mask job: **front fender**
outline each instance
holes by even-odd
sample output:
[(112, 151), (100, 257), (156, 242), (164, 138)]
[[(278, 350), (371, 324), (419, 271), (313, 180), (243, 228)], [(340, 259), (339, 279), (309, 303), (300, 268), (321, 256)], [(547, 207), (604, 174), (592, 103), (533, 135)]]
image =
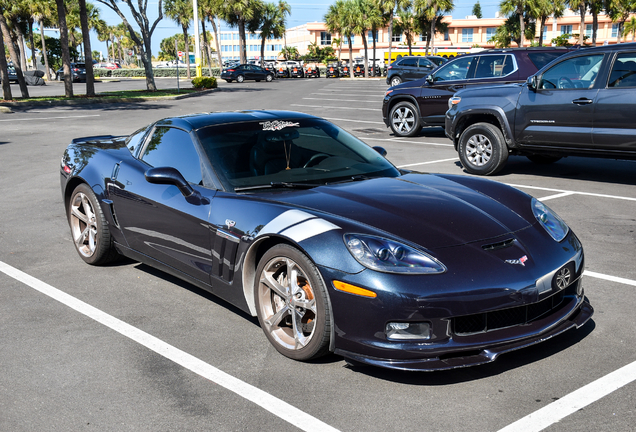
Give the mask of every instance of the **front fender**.
[(447, 119), (452, 126), (449, 128), (448, 135), (453, 140), (456, 151), (458, 144), (459, 138), (466, 128), (476, 123), (484, 122), (493, 124), (501, 129), (506, 143), (508, 147), (515, 147), (514, 142), (514, 137), (512, 129), (505, 111), (501, 106), (493, 105), (476, 105), (463, 107), (454, 112), (452, 108), (447, 114)]

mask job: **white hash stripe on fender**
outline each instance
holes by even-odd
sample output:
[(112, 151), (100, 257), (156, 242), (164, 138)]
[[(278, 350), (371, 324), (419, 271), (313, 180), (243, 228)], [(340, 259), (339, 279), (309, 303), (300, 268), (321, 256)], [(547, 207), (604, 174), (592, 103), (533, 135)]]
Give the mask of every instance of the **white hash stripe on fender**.
[(339, 229), (340, 227), (320, 218), (300, 210), (288, 210), (275, 218), (264, 226), (259, 233), (257, 237), (262, 235), (275, 233), (284, 235), (299, 243), (304, 240), (334, 229)]
[(308, 238), (313, 237), (328, 231), (341, 228), (340, 227), (320, 218), (312, 219), (284, 230), (281, 234), (286, 236), (292, 239), (298, 243)]

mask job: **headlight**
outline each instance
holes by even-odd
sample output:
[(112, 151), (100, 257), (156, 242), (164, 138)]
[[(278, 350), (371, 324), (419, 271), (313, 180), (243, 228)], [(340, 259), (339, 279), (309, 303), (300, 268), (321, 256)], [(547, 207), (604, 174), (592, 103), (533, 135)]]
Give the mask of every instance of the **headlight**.
[(543, 227), (555, 241), (560, 242), (566, 237), (569, 231), (569, 227), (567, 225), (557, 214), (544, 204), (533, 197), (531, 203), (533, 214)]
[(422, 274), (431, 274), (442, 273), (446, 271), (444, 265), (431, 256), (425, 253), (398, 242), (383, 238), (374, 236), (357, 234), (344, 234), (344, 241), (349, 251), (356, 260), (365, 267), (382, 272), (393, 273)]
[(456, 105), (461, 101), (461, 97), (456, 96), (452, 96), (448, 101), (448, 108), (450, 109), (455, 105)]

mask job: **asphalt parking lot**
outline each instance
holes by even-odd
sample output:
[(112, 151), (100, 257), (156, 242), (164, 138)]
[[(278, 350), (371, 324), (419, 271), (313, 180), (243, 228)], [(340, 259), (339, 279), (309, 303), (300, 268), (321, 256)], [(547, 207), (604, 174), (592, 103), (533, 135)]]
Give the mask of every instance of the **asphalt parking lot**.
[[(204, 111), (255, 109), (283, 109), (301, 111), (327, 118), (374, 146), (384, 146), (395, 166), (426, 172), (464, 174), (455, 151), (441, 128), (425, 129), (418, 138), (394, 138), (381, 120), (381, 102), (387, 86), (383, 80), (341, 80), (320, 78), (237, 84), (220, 81), (217, 91), (188, 99), (137, 103), (13, 108), (13, 114), (0, 114), (0, 343), (0, 431), (68, 430), (212, 431), (311, 430), (372, 431), (636, 431), (636, 267), (632, 262), (636, 247), (636, 162), (568, 157), (550, 165), (537, 165), (522, 157), (511, 157), (503, 171), (490, 179), (512, 185), (542, 200), (559, 213), (582, 240), (586, 254), (585, 292), (596, 311), (591, 321), (576, 331), (571, 331), (533, 347), (506, 354), (489, 365), (435, 373), (410, 373), (347, 365), (342, 358), (332, 355), (312, 363), (299, 363), (281, 356), (268, 342), (255, 319), (199, 289), (149, 267), (129, 261), (106, 267), (89, 267), (76, 255), (62, 204), (59, 182), (60, 156), (74, 137), (107, 134), (128, 134), (159, 118)], [(98, 84), (97, 91), (145, 87), (142, 79)], [(42, 88), (29, 88), (33, 95), (63, 88), (55, 84)], [(159, 88), (172, 87), (163, 81), (158, 80)]]

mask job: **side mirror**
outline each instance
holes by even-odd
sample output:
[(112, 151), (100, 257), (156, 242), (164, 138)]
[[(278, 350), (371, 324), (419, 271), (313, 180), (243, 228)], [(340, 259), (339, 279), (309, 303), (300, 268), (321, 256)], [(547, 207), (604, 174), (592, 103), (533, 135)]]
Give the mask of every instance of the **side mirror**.
[(375, 147), (371, 147), (382, 156), (384, 157), (388, 154), (387, 153), (386, 149), (380, 146), (373, 146)]
[(434, 79), (432, 75), (427, 75), (426, 77), (426, 81), (430, 84), (433, 84), (434, 83)]
[(145, 177), (148, 182), (154, 184), (170, 184), (178, 187), (180, 191), (185, 197), (189, 197), (194, 194), (194, 190), (177, 169), (170, 167), (158, 167), (156, 168), (151, 168), (145, 172)]
[(528, 77), (526, 82), (529, 89), (533, 90), (531, 91), (536, 91), (538, 86), (538, 77), (535, 75), (531, 75), (533, 76)]

